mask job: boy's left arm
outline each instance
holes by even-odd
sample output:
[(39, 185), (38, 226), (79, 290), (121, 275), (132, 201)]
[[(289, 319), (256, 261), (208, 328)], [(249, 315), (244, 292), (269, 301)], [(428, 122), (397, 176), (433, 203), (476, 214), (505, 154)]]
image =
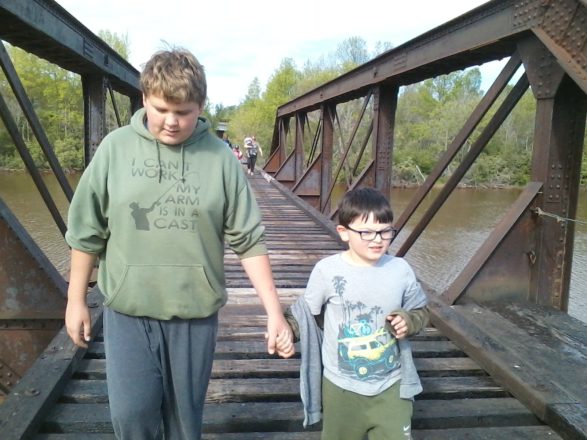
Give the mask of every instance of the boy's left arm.
[(399, 339), (419, 333), (429, 322), (429, 309), (425, 306), (421, 308), (411, 310), (399, 309), (392, 312), (387, 316), (386, 321), (387, 319), (386, 327), (389, 332), (393, 334)]
[(241, 259), (241, 263), (261, 301), (266, 311), (268, 317), (267, 328), (267, 337), (268, 351), (271, 355), (277, 350), (277, 354), (282, 357), (287, 358), (291, 357), (295, 352), (292, 332), (284, 316), (275, 286), (270, 265), (269, 259), (267, 255), (259, 255)]

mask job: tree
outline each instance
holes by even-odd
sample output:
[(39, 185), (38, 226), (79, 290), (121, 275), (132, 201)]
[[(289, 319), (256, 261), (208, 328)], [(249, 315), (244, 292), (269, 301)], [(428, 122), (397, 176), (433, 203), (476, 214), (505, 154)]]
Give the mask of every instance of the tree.
[(346, 39), (338, 46), (335, 54), (336, 58), (337, 66), (343, 73), (367, 62), (370, 58), (367, 48), (366, 41), (360, 37), (354, 36)]

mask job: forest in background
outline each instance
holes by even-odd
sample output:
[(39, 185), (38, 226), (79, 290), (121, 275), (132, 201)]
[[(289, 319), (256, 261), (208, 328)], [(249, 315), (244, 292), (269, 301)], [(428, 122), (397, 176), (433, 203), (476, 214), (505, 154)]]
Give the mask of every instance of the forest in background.
[[(425, 179), (483, 95), (481, 71), (477, 68), (471, 68), (400, 88), (396, 118), (393, 172), (394, 184), (399, 185), (419, 184)], [(360, 65), (392, 47), (387, 43), (377, 43), (374, 51), (370, 52), (365, 41), (359, 37), (351, 37), (341, 42), (335, 52), (307, 62), (300, 68), (289, 58), (284, 58), (263, 89), (258, 78), (252, 79), (244, 99), (240, 104), (228, 107), (207, 102), (204, 114), (215, 128), (219, 122), (228, 122), (228, 135), (233, 143), (241, 144), (245, 135), (255, 134), (267, 155), (272, 138), (276, 111), (279, 106)], [(80, 76), (7, 44), (8, 51), (28, 95), (63, 168), (72, 171), (83, 170), (83, 96)], [(528, 182), (534, 125), (535, 103), (532, 93), (528, 91), (476, 161), (461, 183), (465, 185), (494, 187), (523, 185)], [(4, 76), (0, 72), (0, 92), (6, 101), (38, 168), (50, 168)], [(0, 123), (0, 169), (20, 170), (25, 166), (4, 126)], [(103, 31), (98, 35), (127, 60), (129, 55), (128, 38), (108, 31)], [(338, 109), (342, 126), (349, 126), (360, 110), (361, 102), (351, 102)], [(446, 172), (448, 177), (492, 115), (490, 111)], [(129, 99), (115, 92), (115, 98), (123, 123), (130, 119)], [(113, 107), (110, 102), (107, 106), (107, 131), (117, 128)], [(339, 180), (351, 181), (352, 169), (344, 166)], [(343, 154), (343, 141), (334, 144), (334, 161)], [(581, 182), (587, 185), (587, 161), (583, 160)]]

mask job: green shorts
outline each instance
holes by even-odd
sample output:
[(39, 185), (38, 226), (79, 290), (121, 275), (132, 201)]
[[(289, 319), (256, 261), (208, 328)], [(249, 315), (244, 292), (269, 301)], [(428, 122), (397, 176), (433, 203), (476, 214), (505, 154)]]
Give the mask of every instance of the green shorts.
[(411, 440), (411, 421), (413, 410), (413, 401), (399, 398), (400, 381), (396, 382), (392, 387), (375, 396), (364, 396), (338, 387), (323, 377), (322, 394), (323, 416), (323, 428), (321, 440), (363, 440), (366, 434), (369, 440)]

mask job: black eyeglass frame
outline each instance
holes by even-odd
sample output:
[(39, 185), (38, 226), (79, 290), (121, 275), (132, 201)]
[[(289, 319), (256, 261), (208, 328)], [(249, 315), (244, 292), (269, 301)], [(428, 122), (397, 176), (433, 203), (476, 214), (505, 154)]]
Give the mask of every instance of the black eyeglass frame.
[[(356, 230), (350, 227), (351, 226), (346, 226), (346, 229), (359, 234), (361, 240), (366, 241), (374, 241), (378, 234), (382, 241), (393, 240), (397, 236), (398, 230), (392, 227), (379, 231), (362, 231)], [(388, 233), (386, 232), (391, 232), (391, 237), (387, 238), (383, 238), (383, 233)], [(365, 234), (374, 234), (373, 237), (369, 239), (364, 237)]]

